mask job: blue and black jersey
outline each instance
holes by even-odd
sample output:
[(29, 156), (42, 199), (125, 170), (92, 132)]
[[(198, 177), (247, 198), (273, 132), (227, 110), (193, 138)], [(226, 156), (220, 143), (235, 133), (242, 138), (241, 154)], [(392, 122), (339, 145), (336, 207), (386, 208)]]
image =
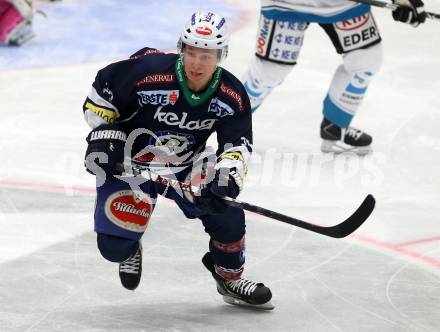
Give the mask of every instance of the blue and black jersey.
[(216, 69), (212, 81), (205, 91), (196, 93), (189, 90), (180, 57), (176, 54), (166, 54), (151, 48), (144, 48), (134, 54), (128, 59), (111, 64), (98, 72), (90, 92), (83, 107), (87, 121), (93, 128), (104, 123), (112, 123), (125, 131), (132, 146), (132, 158), (141, 162), (149, 162), (156, 147), (169, 156), (174, 156), (180, 162), (189, 161), (195, 154), (204, 149), (207, 140), (212, 133), (216, 132), (218, 143), (217, 156), (225, 156), (233, 162), (241, 162), (239, 169), (244, 172), (251, 151), (252, 137), (252, 128), (250, 104), (248, 97), (240, 81), (228, 71), (220, 67)]

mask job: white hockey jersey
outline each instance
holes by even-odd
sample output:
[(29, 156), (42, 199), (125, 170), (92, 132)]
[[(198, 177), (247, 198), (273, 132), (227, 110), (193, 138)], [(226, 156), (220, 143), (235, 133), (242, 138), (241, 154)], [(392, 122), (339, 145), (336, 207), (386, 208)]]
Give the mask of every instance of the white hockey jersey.
[(345, 0), (261, 0), (262, 12), (267, 17), (279, 20), (311, 22), (331, 23), (350, 18), (364, 14), (370, 10), (370, 6), (364, 4), (360, 4), (353, 1)]

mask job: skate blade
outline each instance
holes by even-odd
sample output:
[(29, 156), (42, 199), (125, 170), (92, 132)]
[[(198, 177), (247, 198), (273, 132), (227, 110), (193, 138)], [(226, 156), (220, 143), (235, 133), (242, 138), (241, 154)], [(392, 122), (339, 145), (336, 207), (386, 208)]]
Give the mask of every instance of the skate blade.
[(255, 309), (262, 310), (272, 310), (275, 308), (270, 301), (267, 302), (263, 304), (250, 304), (244, 301), (228, 296), (224, 295), (222, 296), (224, 301), (225, 302), (229, 304)]
[(338, 153), (336, 154), (349, 152), (354, 153), (360, 156), (363, 156), (368, 154), (372, 152), (372, 150), (371, 146), (358, 147), (354, 147), (350, 145), (344, 143), (340, 141), (336, 141), (324, 140), (322, 143), (321, 147), (321, 151), (325, 153)]

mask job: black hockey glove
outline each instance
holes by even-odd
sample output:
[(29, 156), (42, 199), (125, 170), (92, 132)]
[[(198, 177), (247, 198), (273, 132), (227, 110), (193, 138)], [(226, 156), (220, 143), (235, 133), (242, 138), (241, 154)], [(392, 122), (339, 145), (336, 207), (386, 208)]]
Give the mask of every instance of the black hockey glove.
[(97, 127), (90, 132), (86, 139), (88, 143), (85, 159), (85, 166), (87, 171), (92, 174), (112, 180), (114, 175), (120, 175), (121, 173), (117, 164), (122, 164), (124, 160), (124, 147), (126, 139), (126, 135), (117, 125), (105, 124)]
[(221, 168), (216, 171), (214, 178), (206, 187), (202, 189), (200, 196), (196, 196), (194, 204), (205, 214), (211, 215), (214, 214), (221, 214), (226, 211), (227, 205), (221, 197), (226, 196), (233, 198), (236, 198), (240, 192), (240, 186), (236, 183), (240, 183), (241, 179), (237, 179), (238, 175), (235, 171), (235, 169)]
[(426, 18), (426, 13), (424, 8), (424, 4), (422, 0), (393, 0), (393, 4), (394, 3), (400, 7), (392, 11), (392, 15), (394, 20), (409, 24), (416, 28), (420, 24), (425, 22)]

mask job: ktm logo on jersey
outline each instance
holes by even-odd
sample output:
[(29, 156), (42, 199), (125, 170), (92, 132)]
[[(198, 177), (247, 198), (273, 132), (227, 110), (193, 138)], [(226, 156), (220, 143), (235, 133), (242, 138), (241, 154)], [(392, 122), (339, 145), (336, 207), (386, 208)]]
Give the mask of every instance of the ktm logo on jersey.
[(177, 126), (182, 129), (191, 130), (208, 130), (212, 129), (214, 125), (217, 120), (213, 119), (197, 120), (187, 121), (188, 113), (182, 111), (182, 115), (181, 119), (176, 113), (162, 111), (162, 107), (158, 107), (158, 108), (153, 118), (159, 122), (164, 123), (171, 126)]
[(201, 35), (208, 36), (212, 34), (212, 30), (210, 28), (206, 27), (196, 27), (195, 31), (199, 34)]
[(336, 28), (340, 30), (349, 31), (357, 29), (361, 27), (367, 23), (370, 17), (368, 13), (348, 20), (344, 20), (335, 24)]

